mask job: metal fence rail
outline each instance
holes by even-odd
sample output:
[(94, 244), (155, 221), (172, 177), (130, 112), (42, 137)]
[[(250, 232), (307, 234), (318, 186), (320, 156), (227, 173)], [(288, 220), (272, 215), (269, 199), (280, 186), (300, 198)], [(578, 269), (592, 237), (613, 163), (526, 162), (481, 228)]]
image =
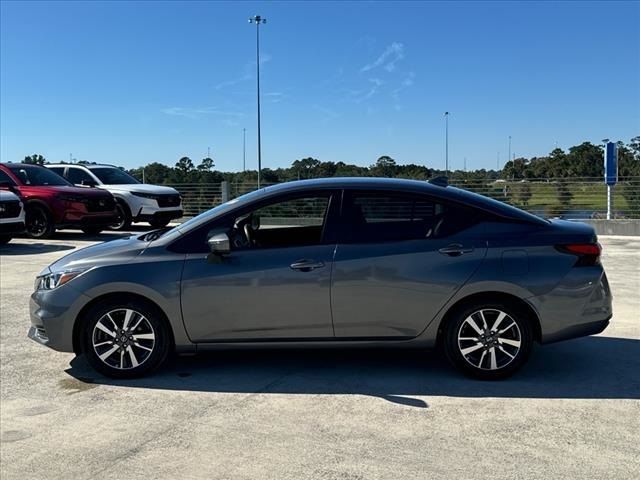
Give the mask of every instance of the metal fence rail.
[[(454, 179), (450, 181), (451, 185), (505, 202), (544, 217), (559, 217), (575, 219), (606, 218), (607, 202), (606, 186), (601, 178), (557, 178), (555, 179), (497, 180), (488, 179), (476, 180), (464, 180)], [(193, 216), (220, 204), (225, 196), (231, 199), (257, 189), (257, 183), (229, 183), (224, 186), (225, 192), (221, 183), (205, 183), (201, 184), (168, 184), (180, 192), (183, 198), (183, 205), (185, 216)], [(612, 218), (640, 218), (640, 177), (627, 177), (620, 180), (613, 190), (614, 205)]]

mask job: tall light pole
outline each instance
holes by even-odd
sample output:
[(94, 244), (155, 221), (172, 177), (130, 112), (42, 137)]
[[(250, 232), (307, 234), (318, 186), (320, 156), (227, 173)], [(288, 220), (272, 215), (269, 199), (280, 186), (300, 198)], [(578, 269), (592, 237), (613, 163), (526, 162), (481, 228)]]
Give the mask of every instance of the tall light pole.
[(246, 128), (243, 128), (243, 172), (247, 171), (246, 170)]
[(512, 160), (511, 155), (511, 142), (512, 138), (510, 134), (508, 137), (508, 144), (509, 142), (508, 151), (508, 161), (510, 161)]
[(448, 121), (449, 113), (448, 111), (444, 113), (445, 119), (445, 176), (448, 176), (449, 165), (448, 154)]
[(249, 23), (256, 23), (256, 56), (257, 78), (257, 145), (258, 167), (258, 189), (261, 185), (261, 126), (260, 103), (260, 65), (259, 42), (259, 30), (260, 24), (266, 23), (266, 19), (261, 17), (260, 15), (256, 15), (249, 18)]

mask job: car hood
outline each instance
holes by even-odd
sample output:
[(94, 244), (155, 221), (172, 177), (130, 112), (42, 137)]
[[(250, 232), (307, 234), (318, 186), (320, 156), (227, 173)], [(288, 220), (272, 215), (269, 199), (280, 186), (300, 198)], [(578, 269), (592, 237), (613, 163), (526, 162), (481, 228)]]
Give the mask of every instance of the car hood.
[(13, 193), (8, 191), (0, 190), (0, 201), (14, 201), (19, 200), (19, 197)]
[(131, 259), (141, 254), (148, 246), (151, 242), (140, 240), (135, 234), (127, 237), (112, 240), (97, 244), (74, 251), (56, 261), (44, 269), (39, 275), (69, 269), (100, 266), (131, 262)]
[(150, 194), (178, 194), (178, 192), (173, 188), (165, 186), (152, 185), (148, 184), (104, 184), (100, 186), (105, 189), (116, 191), (131, 192), (138, 192)]

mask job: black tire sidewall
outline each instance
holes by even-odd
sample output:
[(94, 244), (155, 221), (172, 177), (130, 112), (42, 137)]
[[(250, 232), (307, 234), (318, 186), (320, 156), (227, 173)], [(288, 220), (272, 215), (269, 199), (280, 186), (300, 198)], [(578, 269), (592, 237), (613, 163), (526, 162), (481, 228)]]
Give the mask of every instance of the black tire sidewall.
[[(510, 377), (526, 363), (533, 347), (533, 333), (530, 321), (526, 313), (515, 305), (502, 302), (485, 302), (467, 306), (460, 309), (454, 313), (445, 327), (444, 336), (444, 347), (447, 358), (457, 368), (470, 377), (483, 380), (498, 380)], [(500, 310), (506, 313), (516, 322), (521, 334), (521, 347), (515, 359), (506, 366), (498, 370), (483, 370), (473, 366), (467, 361), (459, 350), (457, 335), (461, 325), (468, 316), (481, 309), (493, 309)]]
[[(93, 368), (104, 375), (111, 378), (137, 378), (148, 374), (160, 367), (168, 357), (172, 342), (169, 328), (167, 322), (161, 312), (154, 306), (145, 302), (137, 300), (119, 301), (111, 301), (100, 303), (90, 308), (83, 317), (82, 350), (88, 361)], [(153, 352), (147, 360), (136, 368), (125, 370), (121, 370), (111, 367), (100, 360), (93, 347), (92, 340), (93, 330), (98, 320), (108, 312), (120, 308), (128, 308), (143, 314), (151, 324), (156, 334), (156, 341)]]
[(132, 219), (131, 214), (127, 205), (121, 200), (116, 200), (116, 209), (122, 212), (122, 215), (125, 221), (121, 225), (117, 226), (113, 225), (109, 227), (111, 230), (120, 231), (128, 229), (131, 225)]
[[(52, 218), (49, 212), (43, 207), (39, 205), (34, 205), (27, 208), (26, 212), (25, 223), (25, 230), (28, 236), (32, 238), (39, 239), (46, 239), (50, 237), (54, 232), (55, 228), (54, 227)], [(46, 227), (44, 231), (39, 235), (33, 235), (29, 229), (29, 221), (34, 214), (40, 214), (44, 216), (46, 223)]]

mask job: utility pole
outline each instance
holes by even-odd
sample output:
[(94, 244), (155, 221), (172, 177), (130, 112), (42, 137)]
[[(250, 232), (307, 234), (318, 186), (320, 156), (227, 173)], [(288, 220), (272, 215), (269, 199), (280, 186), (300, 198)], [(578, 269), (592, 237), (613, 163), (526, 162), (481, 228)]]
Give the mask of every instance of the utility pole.
[(508, 140), (509, 140), (508, 153), (508, 161), (511, 160), (512, 160), (511, 155), (511, 142), (512, 138), (511, 135), (509, 135)]
[(249, 18), (249, 23), (256, 23), (256, 57), (257, 79), (257, 145), (258, 167), (258, 179), (257, 177), (258, 189), (261, 185), (261, 125), (260, 102), (260, 64), (259, 41), (259, 30), (260, 24), (266, 23), (266, 19), (261, 17), (260, 15), (256, 15)]
[(445, 176), (448, 176), (449, 165), (448, 152), (448, 121), (449, 113), (448, 111), (444, 113), (445, 119)]
[(246, 128), (243, 128), (243, 172), (247, 171), (246, 170)]
[(464, 157), (464, 171), (467, 172), (467, 157)]
[(210, 147), (207, 147), (207, 158), (210, 158)]

